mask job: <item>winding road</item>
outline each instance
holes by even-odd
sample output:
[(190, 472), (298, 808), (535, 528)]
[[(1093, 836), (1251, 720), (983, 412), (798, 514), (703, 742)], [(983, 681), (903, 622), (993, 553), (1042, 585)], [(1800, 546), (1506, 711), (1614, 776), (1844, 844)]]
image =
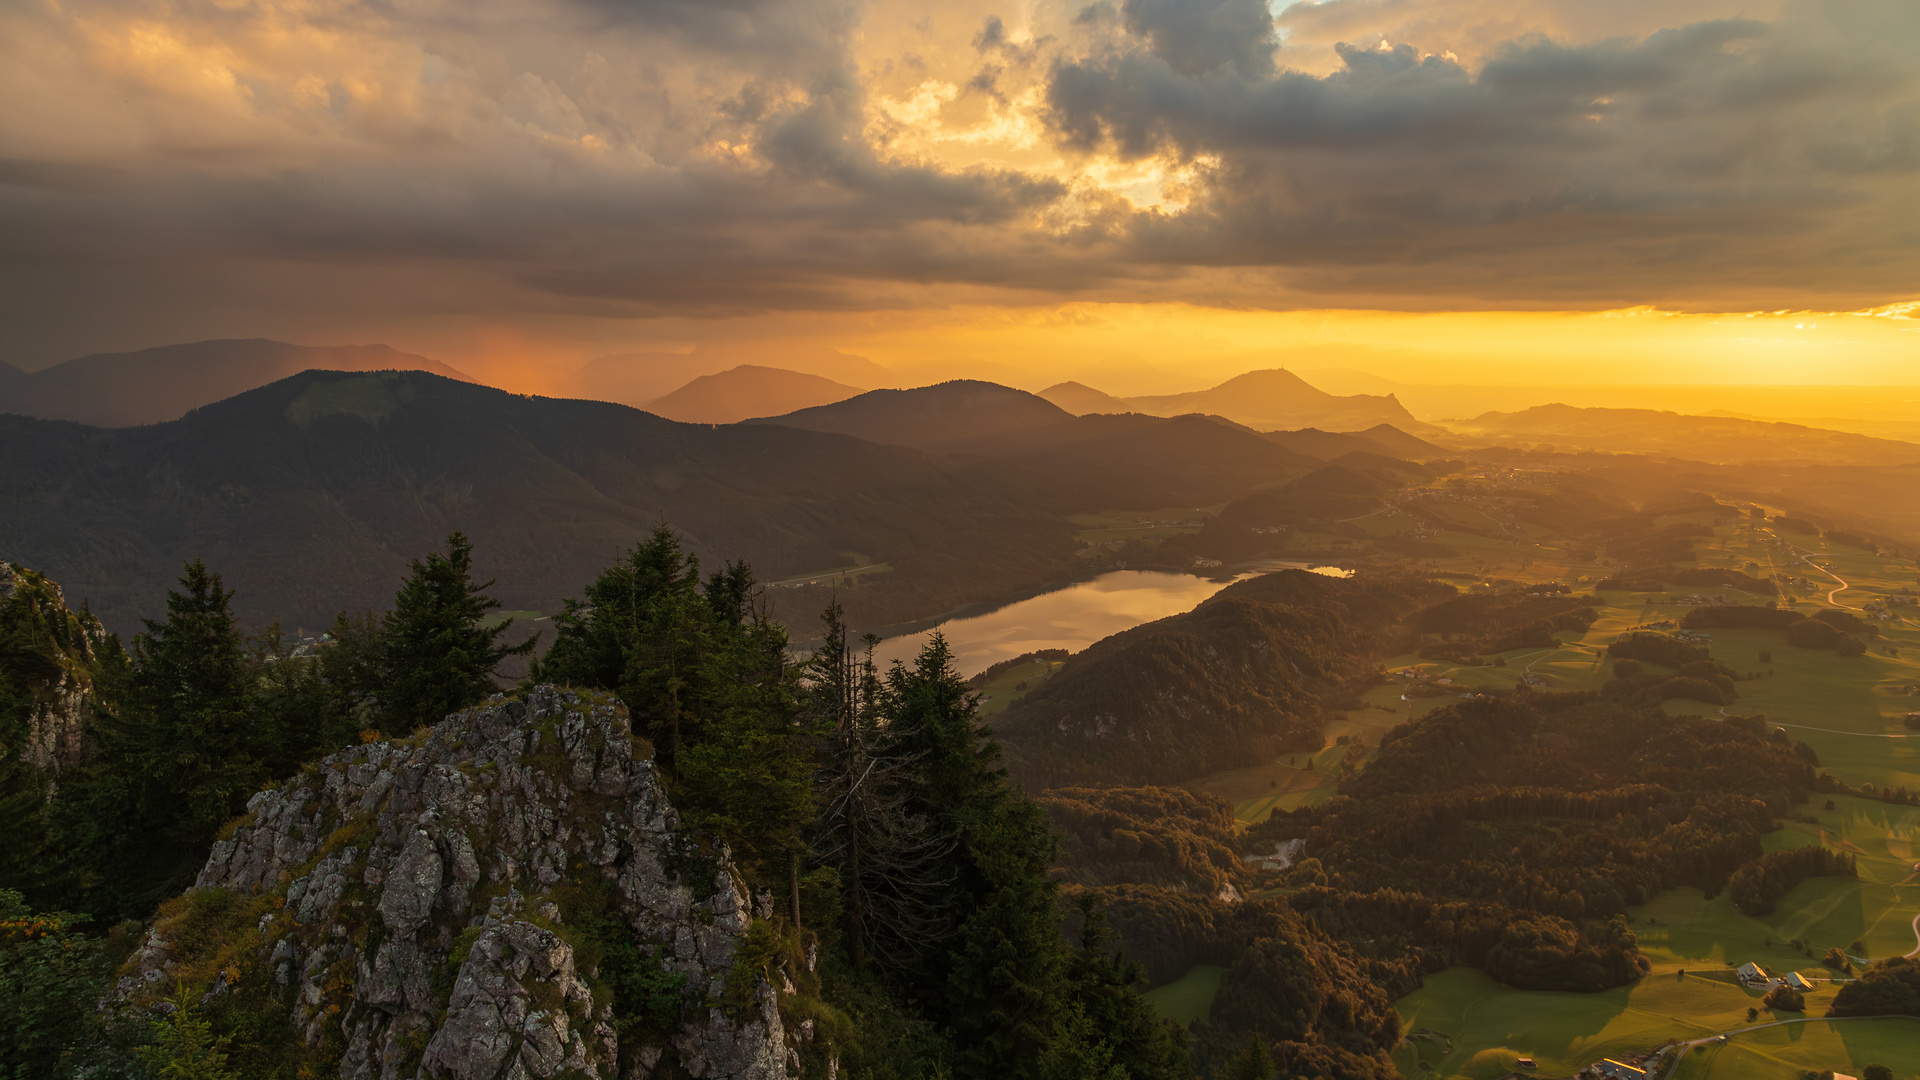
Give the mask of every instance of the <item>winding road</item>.
[(1839, 592), (1849, 589), (1850, 585), (1830, 569), (1815, 562), (1810, 554), (1802, 552), (1798, 557), (1810, 566), (1839, 583), (1839, 588), (1830, 591), (1827, 596), (1828, 603), (1833, 606), (1849, 610), (1860, 610), (1839, 604), (1835, 598)]
[(1806, 1017), (1761, 1023), (1694, 1040), (1672, 1044), (1660, 1049), (1677, 1048), (1678, 1052), (1662, 1075), (1662, 1080), (1671, 1080), (1688, 1052), (1698, 1046), (1715, 1043), (1724, 1038), (1769, 1028), (1796, 1024), (1895, 1019), (1912, 1019), (1904, 1016), (1870, 1016), (1866, 1017)]

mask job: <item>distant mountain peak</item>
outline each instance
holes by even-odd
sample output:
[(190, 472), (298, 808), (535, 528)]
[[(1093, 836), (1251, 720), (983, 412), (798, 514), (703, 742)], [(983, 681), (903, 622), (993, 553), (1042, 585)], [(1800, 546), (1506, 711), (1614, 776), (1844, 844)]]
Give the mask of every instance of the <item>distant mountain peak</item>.
[(422, 370), (464, 382), (474, 382), (470, 376), (443, 363), (385, 345), (305, 346), (258, 338), (213, 340), (164, 346), (131, 352), (93, 354), (13, 377), (0, 372), (0, 411), (107, 427), (124, 427), (174, 420), (190, 411), (311, 369), (351, 371)]
[(1245, 372), (1207, 390), (1179, 394), (1126, 398), (1127, 407), (1160, 416), (1189, 412), (1209, 412), (1263, 431), (1292, 430), (1313, 427), (1331, 431), (1353, 430), (1388, 422), (1403, 431), (1426, 428), (1391, 395), (1333, 395), (1316, 388), (1286, 368), (1267, 368)]
[(1039, 392), (1039, 396), (1044, 398), (1070, 413), (1077, 415), (1123, 413), (1136, 411), (1124, 400), (1076, 381), (1068, 381), (1053, 385)]
[(1036, 438), (1044, 440), (1072, 426), (1073, 415), (1035, 394), (983, 380), (958, 379), (916, 388), (875, 390), (835, 403), (747, 421), (852, 435), (870, 441), (942, 453), (1005, 449), (1013, 439), (1023, 444)]
[(648, 403), (645, 410), (681, 422), (723, 424), (841, 401), (865, 392), (859, 388), (818, 375), (752, 364), (739, 365), (722, 372), (698, 376), (672, 392)]

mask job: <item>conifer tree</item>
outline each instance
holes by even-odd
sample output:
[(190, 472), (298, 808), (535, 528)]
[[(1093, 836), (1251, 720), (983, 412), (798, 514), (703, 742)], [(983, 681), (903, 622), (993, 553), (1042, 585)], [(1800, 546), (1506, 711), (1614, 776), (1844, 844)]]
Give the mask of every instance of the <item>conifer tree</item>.
[(1075, 903), (1081, 919), (1080, 946), (1068, 961), (1065, 975), (1075, 1009), (1110, 1048), (1109, 1060), (1132, 1080), (1186, 1080), (1191, 1074), (1184, 1038), (1186, 1030), (1161, 1019), (1156, 1008), (1139, 995), (1138, 988), (1147, 982), (1144, 966), (1125, 957), (1096, 894), (1084, 892)]
[(1228, 1062), (1222, 1071), (1223, 1080), (1272, 1080), (1276, 1072), (1275, 1065), (1267, 1048), (1257, 1035), (1250, 1037), (1247, 1049)]
[(671, 527), (662, 524), (585, 588), (583, 600), (568, 599), (557, 617), (554, 645), (531, 668), (529, 679), (614, 691), (628, 707), (636, 731), (648, 738), (686, 824), (706, 837), (727, 844), (750, 882), (797, 891), (797, 865), (804, 847), (803, 831), (811, 815), (812, 733), (799, 703), (799, 668), (789, 660), (787, 633), (754, 604), (755, 583), (749, 566), (734, 562), (702, 582), (698, 560), (683, 550)]
[(497, 689), (493, 679), (501, 662), (509, 656), (530, 654), (537, 642), (533, 638), (514, 647), (500, 643), (512, 624), (484, 625), (487, 614), (502, 605), (484, 593), (494, 582), (475, 584), (471, 579), (472, 543), (457, 530), (447, 537), (447, 551), (430, 553), (424, 561), (412, 560), (410, 574), (396, 596), (394, 608), (384, 618), (381, 664), (385, 677), (382, 715), (386, 729), (400, 734), (422, 725), (436, 724), (448, 714), (480, 701)]
[(232, 594), (199, 560), (187, 565), (180, 591), (169, 591), (165, 622), (145, 621), (146, 631), (136, 637), (127, 701), (120, 715), (101, 726), (99, 751), (88, 779), (74, 784), (60, 811), (69, 845), (68, 861), (94, 911), (117, 918), (138, 917), (190, 881), (215, 833), (269, 777), (265, 760), (272, 738), (256, 723), (243, 638), (229, 607)]
[(925, 992), (940, 1003), (957, 1048), (956, 1072), (961, 1078), (1040, 1077), (1053, 1027), (1064, 957), (1050, 867), (1057, 853), (1057, 839), (1042, 810), (1010, 784), (989, 729), (979, 722), (976, 701), (955, 669), (951, 649), (937, 633), (910, 666), (896, 664), (886, 678), (881, 712), (906, 753), (922, 757), (923, 780), (907, 808), (927, 815), (936, 832), (954, 838), (951, 862), (955, 880), (949, 894), (954, 942), (943, 957), (919, 966)]
[(534, 665), (530, 678), (537, 682), (553, 682), (616, 691), (627, 705), (635, 723), (656, 745), (656, 757), (670, 776), (676, 772), (678, 748), (696, 732), (708, 678), (718, 672), (709, 661), (716, 624), (738, 629), (746, 597), (731, 587), (714, 596), (702, 596), (698, 560), (685, 552), (670, 527), (662, 524), (584, 589), (584, 601), (565, 600), (562, 612), (554, 617), (556, 640), (545, 656)]
[(815, 857), (836, 871), (843, 900), (843, 931), (853, 966), (864, 970), (871, 961), (895, 977), (944, 947), (957, 929), (948, 906), (957, 875), (952, 856), (957, 844), (951, 834), (937, 830), (923, 807), (913, 805), (925, 781), (925, 755), (907, 745), (898, 730), (879, 715), (881, 686), (871, 657), (875, 638), (868, 637), (865, 658), (855, 659), (841, 607), (836, 602), (824, 612), (825, 637), (808, 664), (808, 708), (824, 735)]

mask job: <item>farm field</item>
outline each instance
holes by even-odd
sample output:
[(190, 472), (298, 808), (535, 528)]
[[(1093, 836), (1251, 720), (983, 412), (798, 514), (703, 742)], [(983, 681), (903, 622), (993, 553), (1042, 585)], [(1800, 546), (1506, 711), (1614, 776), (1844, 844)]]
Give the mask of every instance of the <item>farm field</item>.
[[(1492, 1080), (1516, 1070), (1518, 1057), (1533, 1057), (1542, 1076), (1569, 1076), (1600, 1059), (1643, 1053), (1675, 1039), (1699, 1038), (1746, 1024), (1746, 1009), (1759, 1006), (1761, 996), (1729, 981), (1655, 974), (1631, 986), (1594, 994), (1524, 991), (1504, 986), (1474, 969), (1456, 968), (1425, 978), (1423, 987), (1396, 1003), (1409, 1036), (1393, 1055), (1403, 1076)], [(1823, 987), (1809, 995), (1809, 1008), (1823, 1010), (1833, 991)]]
[(1290, 810), (1303, 806), (1316, 805), (1333, 795), (1343, 760), (1351, 753), (1365, 757), (1364, 746), (1330, 745), (1315, 753), (1288, 755), (1265, 765), (1221, 772), (1190, 782), (1186, 786), (1193, 790), (1220, 795), (1234, 804), (1236, 819), (1244, 825), (1264, 820), (1275, 808)]
[[(1394, 1053), (1405, 1076), (1489, 1080), (1513, 1072), (1521, 1055), (1535, 1058), (1540, 1076), (1569, 1075), (1598, 1059), (1648, 1051), (1673, 1038), (1698, 1038), (1747, 1026), (1749, 1007), (1772, 1019), (1756, 992), (1735, 982), (1732, 969), (1749, 961), (1816, 980), (1807, 1015), (1817, 1017), (1833, 999), (1832, 973), (1818, 962), (1831, 946), (1870, 961), (1916, 950), (1914, 919), (1920, 907), (1920, 809), (1851, 796), (1817, 797), (1762, 841), (1769, 851), (1820, 843), (1856, 855), (1859, 878), (1820, 878), (1800, 884), (1765, 917), (1741, 914), (1724, 893), (1709, 900), (1697, 889), (1675, 889), (1631, 910), (1632, 927), (1654, 970), (1635, 985), (1593, 995), (1516, 990), (1469, 969), (1443, 971), (1397, 1005), (1412, 1036)], [(1666, 703), (1669, 713), (1715, 716), (1760, 714), (1817, 750), (1822, 769), (1848, 783), (1920, 791), (1920, 732), (1909, 737), (1903, 718), (1920, 707), (1904, 690), (1920, 681), (1920, 610), (1903, 608), (1912, 621), (1875, 621), (1866, 656), (1850, 657), (1787, 645), (1783, 631), (1710, 628), (1712, 658), (1739, 672), (1738, 699), (1724, 709), (1682, 699)], [(1330, 722), (1311, 771), (1285, 759), (1201, 778), (1187, 786), (1229, 798), (1241, 823), (1330, 798), (1349, 752), (1363, 764), (1388, 728), (1477, 690), (1514, 688), (1529, 676), (1549, 690), (1598, 690), (1612, 674), (1606, 647), (1623, 631), (1687, 616), (1694, 593), (1723, 593), (1730, 603), (1767, 605), (1777, 598), (1719, 586), (1673, 586), (1662, 590), (1604, 590), (1598, 620), (1585, 634), (1561, 633), (1558, 648), (1515, 650), (1466, 666), (1404, 654), (1381, 661), (1386, 671), (1414, 668), (1451, 681), (1444, 696), (1402, 699), (1407, 683), (1395, 677), (1365, 693), (1361, 705)], [(1874, 1061), (1894, 1066), (1901, 1077), (1920, 1077), (1920, 1020), (1821, 1022), (1755, 1031), (1682, 1062), (1678, 1076), (1794, 1080), (1807, 1068), (1853, 1072)], [(1723, 523), (1695, 543), (1696, 565), (1808, 579), (1792, 602), (1805, 615), (1828, 607), (1837, 574), (1849, 587), (1834, 595), (1839, 607), (1854, 610), (1920, 584), (1912, 562), (1832, 545), (1820, 537), (1776, 536), (1764, 525)], [(1448, 577), (1563, 582), (1584, 593), (1617, 569), (1579, 560), (1534, 527), (1500, 519), (1497, 512), (1483, 515), (1507, 533), (1490, 537), (1444, 531), (1432, 537), (1456, 554), (1412, 560), (1407, 568)], [(1373, 537), (1407, 532), (1413, 519), (1390, 510), (1351, 522)], [(1191, 974), (1153, 992), (1163, 1009), (1197, 1000)], [(1448, 510), (1467, 522), (1479, 511), (1463, 504)]]
[(1163, 1017), (1183, 1025), (1188, 1025), (1207, 1016), (1218, 993), (1225, 969), (1219, 966), (1201, 965), (1191, 969), (1178, 980), (1145, 992), (1142, 996), (1156, 1007)]
[(1886, 1064), (1898, 1080), (1920, 1078), (1920, 1020), (1895, 1018), (1830, 1021), (1820, 1020), (1755, 1031), (1733, 1037), (1727, 1044), (1708, 1046), (1686, 1056), (1674, 1074), (1674, 1080), (1798, 1080), (1803, 1072), (1833, 1070), (1857, 1076), (1865, 1064)]
[[(1084, 541), (1099, 543), (1137, 539), (1163, 539), (1177, 535), (1197, 533), (1201, 527), (1200, 523), (1217, 514), (1220, 507), (1198, 508), (1169, 507), (1150, 510), (1109, 510), (1071, 515), (1068, 519), (1079, 528), (1075, 536)], [(1178, 524), (1192, 521), (1192, 525)]]
[[(1648, 1052), (1669, 1041), (1699, 1039), (1749, 1026), (1745, 1010), (1758, 1007), (1760, 1024), (1776, 1018), (1760, 1002), (1761, 995), (1731, 982), (1668, 973), (1652, 975), (1633, 986), (1595, 994), (1520, 991), (1502, 985), (1473, 970), (1458, 968), (1427, 977), (1424, 987), (1397, 1003), (1409, 1035), (1393, 1055), (1402, 1076), (1450, 1080), (1495, 1080), (1516, 1071), (1519, 1057), (1532, 1057), (1541, 1076), (1567, 1076), (1598, 1060)], [(1692, 1080), (1798, 1080), (1801, 1070), (1838, 1070), (1856, 1075), (1868, 1063), (1888, 1063), (1903, 1080), (1920, 1075), (1920, 1018), (1829, 1021), (1817, 1019), (1831, 1001), (1833, 989), (1820, 985), (1807, 995), (1810, 1022), (1735, 1034), (1728, 1043), (1687, 1054), (1675, 1075)]]

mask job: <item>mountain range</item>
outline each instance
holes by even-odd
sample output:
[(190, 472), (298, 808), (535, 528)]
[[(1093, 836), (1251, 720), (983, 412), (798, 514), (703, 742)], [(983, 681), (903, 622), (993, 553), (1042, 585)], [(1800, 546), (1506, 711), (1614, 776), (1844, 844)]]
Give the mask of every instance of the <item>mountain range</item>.
[(1539, 445), (1562, 449), (1657, 455), (1716, 464), (1776, 461), (1824, 462), (1860, 466), (1887, 466), (1920, 463), (1920, 444), (1792, 424), (1717, 416), (1687, 415), (1651, 409), (1586, 408), (1551, 403), (1515, 412), (1487, 412), (1469, 421), (1450, 421), (1457, 444)]
[[(902, 622), (1069, 579), (1075, 574), (1073, 512), (1226, 504), (1313, 473), (1331, 459), (1389, 462), (1394, 446), (1429, 446), (1387, 427), (1359, 434), (1299, 433), (1314, 454), (1215, 416), (1073, 415), (1034, 395), (994, 384), (962, 381), (904, 391), (882, 390), (748, 424), (686, 424), (613, 403), (519, 395), (420, 371), (304, 372), (159, 423), (120, 429), (0, 415), (0, 556), (46, 570), (123, 633), (154, 614), (184, 560), (200, 557), (225, 577), (244, 618), (320, 627), (338, 611), (385, 605), (407, 565), (460, 527), (475, 541), (481, 574), (501, 578), (500, 597), (511, 610), (552, 611), (626, 546), (666, 519), (703, 558), (746, 557), (766, 581), (809, 577), (847, 565), (885, 565), (844, 598), (851, 617), (869, 626)], [(807, 625), (818, 594), (775, 589), (795, 625)]]
[(1260, 430), (1318, 427), (1334, 430), (1354, 430), (1387, 423), (1406, 433), (1434, 430), (1416, 419), (1391, 395), (1333, 395), (1318, 389), (1286, 369), (1265, 369), (1245, 373), (1209, 389), (1178, 394), (1117, 398), (1077, 382), (1058, 383), (1039, 394), (1072, 413), (1137, 412), (1163, 416), (1197, 413), (1217, 415)]
[(313, 372), (253, 390), (166, 423), (119, 429), (0, 415), (0, 556), (52, 574), (114, 629), (126, 632), (156, 614), (183, 561), (202, 556), (237, 592), (235, 608), (245, 619), (321, 627), (339, 610), (386, 606), (407, 565), (460, 527), (475, 541), (481, 576), (502, 579), (497, 593), (510, 609), (550, 611), (661, 520), (670, 521), (703, 558), (745, 557), (765, 580), (871, 559), (889, 561), (920, 607), (935, 611), (1036, 586), (1061, 573), (1074, 548), (1070, 523), (959, 474), (919, 451), (771, 425), (689, 426), (616, 404), (522, 396), (422, 372)]
[(463, 373), (437, 361), (381, 345), (312, 347), (261, 339), (235, 339), (166, 346), (132, 352), (95, 354), (66, 361), (30, 373), (0, 364), (0, 412), (71, 421), (104, 427), (122, 427), (173, 420), (194, 409), (309, 369), (364, 371), (395, 369), (423, 370), (461, 381), (472, 381)]

